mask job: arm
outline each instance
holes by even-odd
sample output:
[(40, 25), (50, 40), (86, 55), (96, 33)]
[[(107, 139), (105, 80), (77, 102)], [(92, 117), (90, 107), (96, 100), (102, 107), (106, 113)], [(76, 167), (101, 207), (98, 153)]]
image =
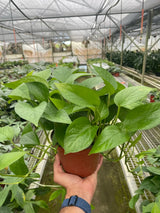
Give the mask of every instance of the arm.
[[(103, 158), (101, 155), (100, 160), (100, 161), (96, 170), (93, 174), (85, 178), (82, 178), (78, 176), (66, 173), (62, 168), (58, 155), (56, 155), (54, 165), (54, 182), (55, 182), (65, 187), (67, 192), (65, 198), (65, 199), (69, 198), (74, 195), (76, 195), (87, 201), (90, 205), (93, 197), (94, 193), (96, 189), (97, 181), (97, 174), (102, 164)], [(61, 210), (60, 213), (84, 213), (84, 211), (77, 207), (73, 206), (74, 207), (66, 207)]]

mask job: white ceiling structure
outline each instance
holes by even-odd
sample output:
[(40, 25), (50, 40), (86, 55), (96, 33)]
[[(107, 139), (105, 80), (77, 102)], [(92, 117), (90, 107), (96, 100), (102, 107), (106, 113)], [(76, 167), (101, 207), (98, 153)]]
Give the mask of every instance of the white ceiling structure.
[(143, 24), (145, 33), (147, 14), (148, 10), (153, 9), (153, 21), (152, 23), (153, 31), (157, 33), (160, 29), (160, 0), (108, 0), (0, 0), (0, 41), (7, 42), (19, 42), (28, 43), (33, 41), (40, 41), (43, 39), (46, 41), (50, 40), (55, 41), (63, 41), (68, 40), (77, 41), (81, 41), (85, 39), (96, 40), (101, 40), (105, 37), (108, 37), (110, 33), (115, 36), (119, 36), (120, 24), (127, 33), (140, 33), (140, 29), (141, 25), (141, 19), (142, 9), (144, 9), (144, 20)]

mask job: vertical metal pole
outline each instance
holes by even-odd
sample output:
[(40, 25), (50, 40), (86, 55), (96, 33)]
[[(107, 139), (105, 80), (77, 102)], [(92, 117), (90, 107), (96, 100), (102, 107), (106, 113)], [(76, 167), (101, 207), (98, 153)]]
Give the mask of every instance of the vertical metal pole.
[(113, 35), (111, 38), (111, 48), (110, 57), (110, 61), (112, 61), (112, 53), (113, 41)]
[(148, 11), (148, 17), (147, 24), (146, 35), (145, 46), (143, 60), (142, 74), (141, 83), (143, 86), (144, 82), (144, 76), (146, 68), (146, 64), (148, 51), (147, 48), (148, 50), (148, 40), (150, 36), (151, 24), (152, 11), (150, 11), (152, 10)]
[(121, 54), (120, 67), (122, 71), (123, 59), (123, 50), (125, 38), (124, 34), (123, 33), (122, 38), (121, 43), (122, 41), (121, 48)]
[(53, 43), (51, 39), (50, 43), (51, 47), (52, 60), (53, 64), (54, 62), (54, 54), (53, 56), (54, 52), (53, 47)]

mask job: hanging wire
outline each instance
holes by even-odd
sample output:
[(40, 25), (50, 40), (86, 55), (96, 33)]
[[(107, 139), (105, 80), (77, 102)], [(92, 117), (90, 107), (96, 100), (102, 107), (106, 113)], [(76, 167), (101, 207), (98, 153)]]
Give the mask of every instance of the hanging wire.
[[(98, 30), (99, 31), (100, 31), (100, 27), (103, 22), (105, 22), (107, 16), (110, 10), (117, 5), (120, 1), (121, 0), (117, 0), (114, 4), (110, 6), (106, 12), (103, 20), (99, 23), (97, 28)], [(96, 29), (95, 30), (93, 33), (91, 28), (91, 35), (93, 35), (95, 33)], [(96, 17), (96, 21), (97, 23), (98, 14)], [(107, 5), (103, 8), (105, 9)], [(95, 24), (94, 24), (95, 26), (97, 25)], [(104, 36), (104, 35), (103, 34), (103, 36)]]

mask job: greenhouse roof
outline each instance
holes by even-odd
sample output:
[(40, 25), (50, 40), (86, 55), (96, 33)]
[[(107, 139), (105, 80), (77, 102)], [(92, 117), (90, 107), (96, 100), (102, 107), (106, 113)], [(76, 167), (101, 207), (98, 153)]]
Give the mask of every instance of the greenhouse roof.
[(105, 37), (107, 37), (112, 34), (119, 36), (121, 25), (127, 33), (137, 34), (141, 32), (142, 16), (142, 12), (144, 9), (143, 32), (145, 31), (147, 20), (147, 12), (153, 8), (152, 29), (154, 35), (157, 34), (160, 27), (160, 0), (130, 0), (132, 1), (124, 0), (44, 0), (0, 0), (0, 41), (11, 42), (20, 42), (29, 43), (29, 42), (45, 40), (60, 41), (70, 40), (75, 41), (82, 41), (87, 39), (96, 40), (101, 40)]

